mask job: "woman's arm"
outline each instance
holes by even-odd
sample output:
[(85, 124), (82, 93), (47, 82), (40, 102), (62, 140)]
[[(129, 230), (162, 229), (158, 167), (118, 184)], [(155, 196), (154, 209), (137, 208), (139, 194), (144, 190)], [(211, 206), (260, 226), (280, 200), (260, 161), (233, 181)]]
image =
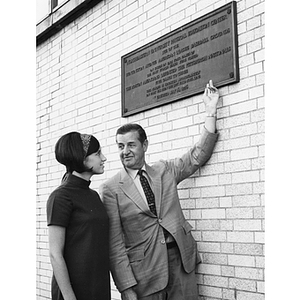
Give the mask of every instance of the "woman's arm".
[(59, 287), (65, 300), (76, 300), (76, 297), (70, 283), (70, 280), (66, 264), (63, 255), (64, 248), (65, 242), (65, 231), (66, 231), (65, 227), (57, 226), (52, 224), (49, 228), (49, 244), (50, 258), (55, 277)]

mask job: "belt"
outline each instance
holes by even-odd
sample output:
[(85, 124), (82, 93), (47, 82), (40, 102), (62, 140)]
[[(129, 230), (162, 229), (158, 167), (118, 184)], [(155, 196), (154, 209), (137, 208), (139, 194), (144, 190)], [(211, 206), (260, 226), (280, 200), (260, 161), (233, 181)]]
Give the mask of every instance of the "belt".
[(170, 242), (166, 244), (167, 245), (167, 249), (169, 249), (173, 248), (177, 246), (177, 243), (174, 241)]

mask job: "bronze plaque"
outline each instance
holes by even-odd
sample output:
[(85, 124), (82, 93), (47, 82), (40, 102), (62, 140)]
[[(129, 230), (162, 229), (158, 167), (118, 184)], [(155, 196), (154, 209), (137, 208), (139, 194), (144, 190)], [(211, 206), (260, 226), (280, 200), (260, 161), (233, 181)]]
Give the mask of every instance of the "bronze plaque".
[(127, 116), (187, 97), (204, 91), (207, 82), (212, 79), (215, 86), (219, 87), (240, 81), (239, 80), (236, 10), (236, 2), (234, 1), (215, 10), (167, 34), (152, 42), (121, 57), (122, 69), (121, 75), (122, 105), (122, 117)]

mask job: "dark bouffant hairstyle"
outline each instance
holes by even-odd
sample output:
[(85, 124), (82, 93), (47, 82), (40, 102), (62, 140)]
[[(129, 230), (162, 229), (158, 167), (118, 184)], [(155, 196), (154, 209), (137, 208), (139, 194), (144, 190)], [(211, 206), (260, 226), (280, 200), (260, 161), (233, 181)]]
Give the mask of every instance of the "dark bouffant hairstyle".
[(132, 131), (137, 131), (139, 135), (138, 140), (143, 144), (147, 137), (145, 130), (138, 124), (133, 123), (129, 123), (122, 126), (117, 130), (116, 135), (121, 134), (125, 134)]
[[(71, 173), (74, 171), (81, 173), (87, 170), (83, 163), (87, 153), (84, 152), (82, 139), (81, 138), (80, 133), (76, 132), (70, 132), (70, 133), (63, 135), (57, 142), (55, 146), (55, 156), (58, 162), (66, 166), (67, 173)], [(100, 147), (100, 145), (96, 138), (91, 135), (91, 139), (93, 146), (92, 152), (88, 151), (88, 155), (92, 153), (97, 151)]]

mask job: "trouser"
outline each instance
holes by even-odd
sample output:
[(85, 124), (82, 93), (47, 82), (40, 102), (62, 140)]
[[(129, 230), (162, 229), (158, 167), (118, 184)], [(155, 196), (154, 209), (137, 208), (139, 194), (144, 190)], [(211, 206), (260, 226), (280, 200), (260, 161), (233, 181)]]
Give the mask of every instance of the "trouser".
[(198, 300), (198, 292), (195, 270), (188, 274), (184, 271), (181, 261), (179, 250), (177, 246), (168, 249), (168, 254), (169, 276), (169, 280), (168, 284), (165, 289), (157, 293), (144, 297), (140, 297), (139, 300)]

